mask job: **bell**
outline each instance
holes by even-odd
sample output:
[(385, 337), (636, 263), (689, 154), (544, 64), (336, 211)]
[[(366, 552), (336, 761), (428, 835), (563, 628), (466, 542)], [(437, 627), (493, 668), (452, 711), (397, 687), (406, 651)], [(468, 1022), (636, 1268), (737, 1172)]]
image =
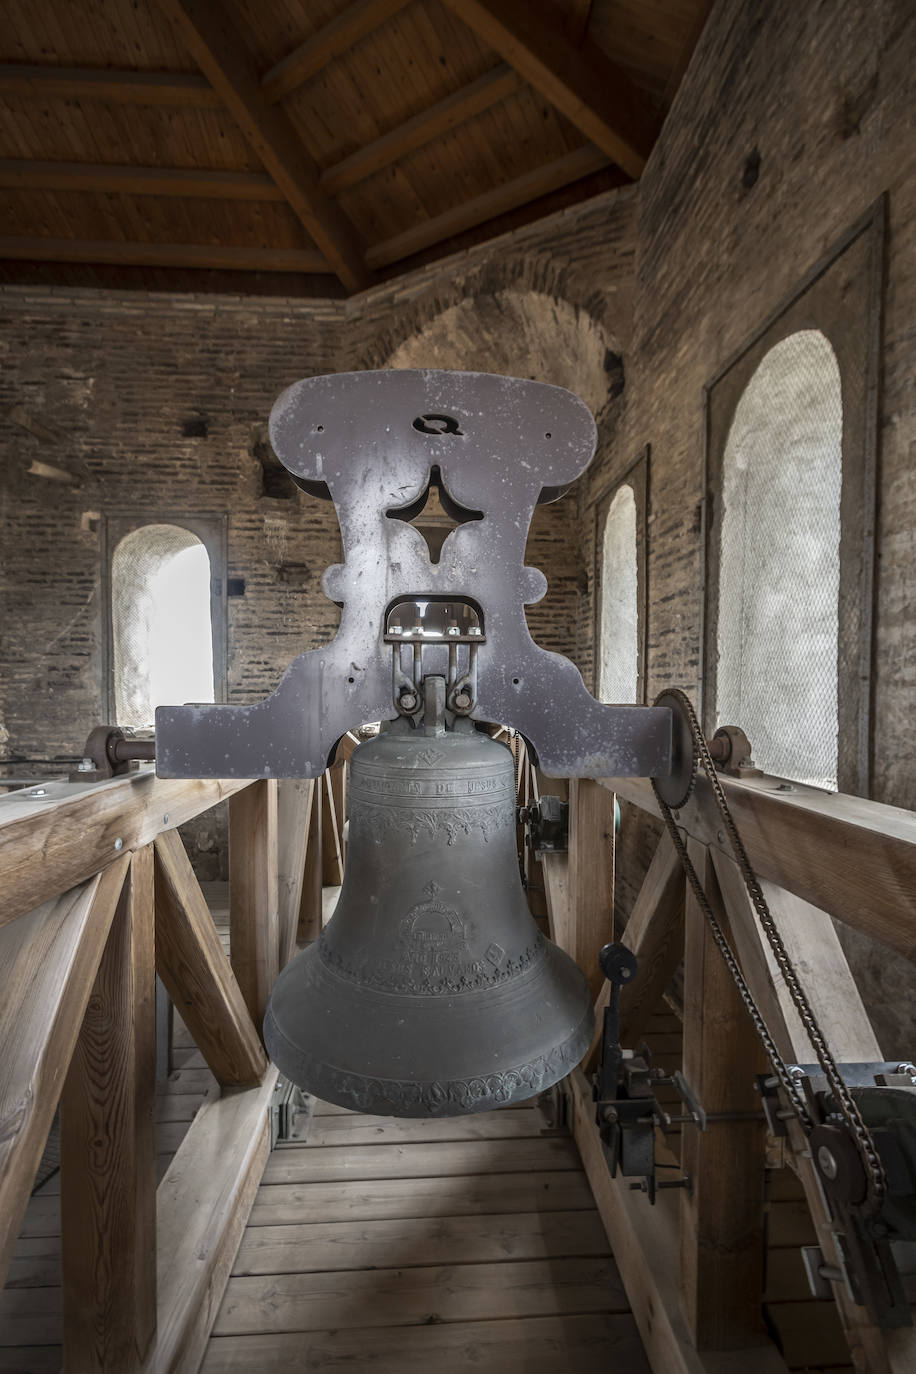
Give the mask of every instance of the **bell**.
[(572, 959), (541, 935), (530, 915), (520, 881), (516, 848), (516, 792), (512, 751), (474, 728), (471, 720), (456, 718), (447, 729), (416, 726), (403, 718), (356, 748), (351, 759), (349, 842), (345, 876), (336, 912), (319, 938), (285, 967), (272, 990), (264, 1025), (265, 1043), (276, 1066), (294, 1083), (320, 1099), (365, 1113), (410, 1117), (449, 1116), (485, 1110), (536, 1095), (565, 1076), (583, 1056), (592, 1040), (593, 1016), (587, 980)]

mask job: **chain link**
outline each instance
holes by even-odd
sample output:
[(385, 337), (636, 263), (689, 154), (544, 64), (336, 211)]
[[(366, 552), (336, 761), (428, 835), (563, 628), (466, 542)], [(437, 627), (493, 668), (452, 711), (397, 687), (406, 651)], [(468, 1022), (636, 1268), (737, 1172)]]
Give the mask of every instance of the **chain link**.
[[(878, 1211), (886, 1193), (886, 1179), (883, 1164), (853, 1096), (844, 1081), (777, 928), (734, 821), (691, 701), (680, 689), (667, 689), (665, 695), (675, 697), (681, 705), (692, 735), (695, 749), (709, 782), (729, 840), (759, 922), (796, 1009), (830, 1087), (856, 1143), (867, 1176), (870, 1210)], [(653, 780), (653, 788), (667, 828), (679, 854), (689, 882), (769, 1058), (777, 1078), (808, 1135), (814, 1126), (801, 1090), (777, 1048), (700, 881), (670, 807), (663, 801)]]

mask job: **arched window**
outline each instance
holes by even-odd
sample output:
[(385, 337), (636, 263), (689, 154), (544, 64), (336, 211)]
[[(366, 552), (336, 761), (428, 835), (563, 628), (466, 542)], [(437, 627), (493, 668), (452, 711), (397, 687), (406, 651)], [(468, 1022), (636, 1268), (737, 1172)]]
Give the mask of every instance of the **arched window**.
[(624, 481), (617, 489), (608, 508), (601, 540), (599, 569), (600, 577), (599, 666), (598, 679), (600, 700), (611, 703), (634, 703), (638, 700), (639, 682), (639, 644), (637, 522), (636, 498), (633, 486)]
[(190, 529), (170, 524), (149, 524), (132, 530), (115, 546), (111, 568), (111, 603), (113, 654), (114, 701), (117, 724), (137, 728), (152, 727), (156, 705), (214, 701), (214, 663), (211, 615), (211, 568), (206, 546)]
[(740, 725), (751, 739), (755, 761), (763, 771), (835, 791), (838, 771), (838, 669), (843, 409), (839, 368), (831, 343), (819, 330), (805, 329), (789, 335), (766, 352), (741, 394), (728, 433), (722, 465), (717, 638), (716, 722)]

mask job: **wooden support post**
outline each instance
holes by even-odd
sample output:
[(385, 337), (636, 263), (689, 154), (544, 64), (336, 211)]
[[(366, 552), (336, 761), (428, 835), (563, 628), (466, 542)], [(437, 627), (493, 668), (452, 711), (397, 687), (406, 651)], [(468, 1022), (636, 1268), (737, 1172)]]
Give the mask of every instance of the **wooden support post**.
[(298, 918), (297, 940), (301, 943), (306, 943), (318, 938), (322, 928), (323, 901), (323, 786), (320, 778), (315, 780), (312, 794), (308, 844), (306, 850), (302, 892)]
[(598, 960), (601, 947), (613, 940), (614, 922), (614, 797), (594, 779), (570, 780), (569, 789), (569, 898), (573, 915), (572, 946), (569, 951), (588, 977), (593, 999), (597, 998), (605, 981)]
[(230, 925), (230, 960), (249, 1012), (256, 1025), (261, 1026), (270, 991), (279, 971), (277, 782), (269, 779), (256, 783), (231, 799), (229, 811)]
[(237, 1086), (259, 1082), (267, 1067), (266, 1056), (189, 861), (177, 832), (163, 833), (155, 843), (156, 865), (156, 955), (158, 971), (194, 1039), (219, 1083)]
[(342, 808), (344, 800), (343, 763), (338, 763), (326, 771), (321, 780), (322, 804), (322, 881), (325, 886), (339, 886), (343, 880)]
[(99, 968), (61, 1098), (61, 1196), (63, 1347), (65, 1367), (86, 1374), (131, 1374), (140, 1367), (156, 1332), (155, 976), (153, 847), (148, 845), (134, 854)]
[[(633, 984), (622, 991), (620, 1006), (620, 1042), (632, 1049), (647, 1029), (649, 1020), (667, 988), (684, 953), (684, 873), (680, 858), (669, 836), (663, 832), (622, 936), (622, 943), (639, 959), (639, 969)], [(596, 1027), (592, 1045), (584, 1065), (587, 1072), (593, 1069), (602, 1034), (604, 1009), (608, 1006), (610, 985), (605, 981), (596, 1004)]]
[(295, 953), (298, 923), (302, 900), (313, 807), (312, 800), (316, 785), (313, 779), (281, 780), (278, 785), (278, 906), (279, 928), (279, 962), (281, 969)]
[[(691, 1180), (691, 1190), (681, 1193), (681, 1292), (684, 1315), (696, 1348), (719, 1350), (757, 1345), (764, 1339), (761, 1321), (764, 1249), (764, 1170), (765, 1134), (762, 1120), (710, 1121), (705, 1133), (691, 1125), (685, 1126), (682, 1141), (682, 1167)], [(700, 907), (689, 888), (686, 906), (684, 1047), (683, 1072), (707, 1113), (760, 1113), (760, 1103), (754, 1087), (754, 1072), (765, 1068), (756, 1034)], [(697, 874), (711, 900), (718, 899), (714, 871), (707, 847), (692, 839), (687, 843)], [(727, 929), (725, 910), (716, 912)]]
[(4, 1280), (30, 1193), (117, 904), (128, 863), (126, 855), (84, 884), (45, 903), (0, 930), (0, 1044), (3, 1056), (0, 1072), (0, 1282)]

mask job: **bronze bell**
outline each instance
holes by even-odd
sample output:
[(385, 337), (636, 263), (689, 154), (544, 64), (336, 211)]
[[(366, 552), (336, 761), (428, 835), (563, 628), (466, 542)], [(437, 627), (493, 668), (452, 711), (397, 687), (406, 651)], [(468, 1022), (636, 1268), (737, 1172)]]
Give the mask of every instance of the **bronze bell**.
[(274, 986), (263, 1027), (270, 1057), (290, 1080), (317, 1097), (360, 1112), (409, 1117), (447, 1116), (480, 1111), (533, 1096), (563, 1078), (585, 1054), (592, 1036), (593, 1016), (587, 980), (571, 958), (541, 935), (530, 915), (520, 881), (516, 848), (516, 796), (513, 754), (465, 719), (424, 727), (402, 718), (354, 751), (351, 762), (349, 846), (344, 881), (336, 911), (321, 937), (288, 964)]

